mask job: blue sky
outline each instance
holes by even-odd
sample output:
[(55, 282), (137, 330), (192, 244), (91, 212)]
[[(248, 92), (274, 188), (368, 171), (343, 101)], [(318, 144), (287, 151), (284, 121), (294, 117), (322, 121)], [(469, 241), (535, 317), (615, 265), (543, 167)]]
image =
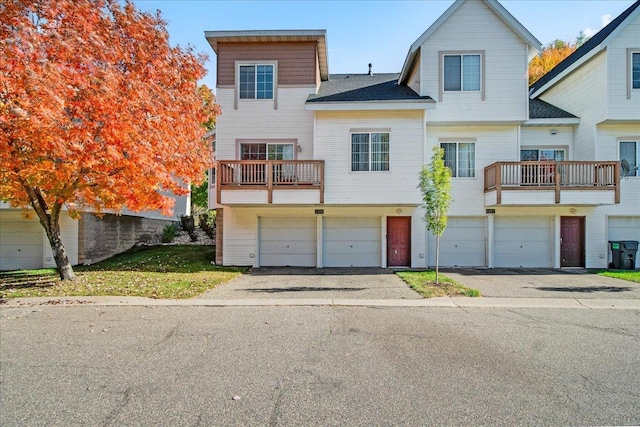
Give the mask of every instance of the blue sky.
[[(292, 1), (133, 0), (139, 9), (147, 11), (160, 10), (164, 19), (168, 21), (168, 28), (172, 45), (191, 45), (198, 51), (209, 55), (207, 67), (210, 73), (201, 81), (215, 90), (215, 54), (204, 38), (204, 31), (227, 30), (293, 29), (327, 29), (329, 73), (366, 73), (368, 63), (372, 63), (374, 72), (380, 73), (400, 71), (409, 47), (454, 1), (436, 0), (408, 1)], [(546, 0), (502, 0), (503, 6), (545, 45), (557, 39), (574, 41), (581, 30), (592, 35), (632, 4), (633, 0), (588, 0), (584, 1)]]

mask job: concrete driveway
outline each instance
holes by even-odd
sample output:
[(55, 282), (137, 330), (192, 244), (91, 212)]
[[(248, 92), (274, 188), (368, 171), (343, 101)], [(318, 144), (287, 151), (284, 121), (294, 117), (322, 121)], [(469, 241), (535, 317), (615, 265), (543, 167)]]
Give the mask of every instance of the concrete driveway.
[(289, 267), (277, 268), (256, 268), (250, 272), (205, 293), (198, 297), (205, 299), (286, 299), (290, 298), (303, 299), (369, 299), (373, 300), (388, 299), (422, 299), (420, 295), (409, 288), (392, 270), (379, 268), (299, 268)]
[(584, 270), (568, 270), (533, 268), (499, 268), (493, 269), (471, 268), (458, 268), (454, 269), (442, 269), (442, 273), (471, 288), (478, 289), (483, 297), (514, 298), (568, 298), (591, 299), (640, 299), (640, 284), (622, 280), (600, 276), (588, 273)]

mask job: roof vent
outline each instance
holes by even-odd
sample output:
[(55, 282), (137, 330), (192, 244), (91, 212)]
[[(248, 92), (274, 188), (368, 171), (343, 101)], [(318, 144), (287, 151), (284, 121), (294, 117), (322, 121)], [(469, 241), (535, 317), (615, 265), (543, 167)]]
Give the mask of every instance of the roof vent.
[(368, 65), (369, 68), (368, 75), (373, 75), (372, 70), (372, 65), (370, 62)]

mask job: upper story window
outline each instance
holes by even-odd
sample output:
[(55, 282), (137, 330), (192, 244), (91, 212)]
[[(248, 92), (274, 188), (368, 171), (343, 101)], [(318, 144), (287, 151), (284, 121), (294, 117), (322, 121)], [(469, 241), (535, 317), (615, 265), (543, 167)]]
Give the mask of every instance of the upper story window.
[(640, 89), (640, 52), (632, 52), (631, 56), (632, 56), (631, 60), (632, 68), (632, 89)]
[(451, 169), (453, 177), (475, 177), (475, 143), (471, 142), (448, 142), (439, 144), (444, 151), (444, 164)]
[(640, 90), (640, 48), (627, 48), (627, 99), (631, 99), (632, 91)]
[(447, 54), (443, 56), (443, 75), (444, 91), (480, 91), (481, 85), (481, 54), (471, 54), (451, 55)]
[(239, 65), (239, 99), (273, 99), (274, 93), (274, 65)]
[(389, 133), (383, 132), (373, 132), (369, 133), (351, 133), (351, 171), (389, 171), (389, 142), (390, 140)]
[[(638, 170), (640, 159), (640, 141), (619, 141), (619, 148), (620, 160), (626, 160), (629, 164), (629, 171), (625, 176), (640, 176), (640, 172)], [(624, 175), (625, 173), (623, 170), (622, 172)]]

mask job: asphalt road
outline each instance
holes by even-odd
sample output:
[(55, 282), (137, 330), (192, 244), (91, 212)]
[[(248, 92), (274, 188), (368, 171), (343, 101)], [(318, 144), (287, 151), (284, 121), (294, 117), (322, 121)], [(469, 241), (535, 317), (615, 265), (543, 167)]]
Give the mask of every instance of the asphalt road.
[(316, 307), (140, 307), (39, 306), (0, 309), (0, 425), (101, 426), (151, 425), (191, 426), (442, 425), (640, 425), (640, 311), (628, 310), (602, 310)]

